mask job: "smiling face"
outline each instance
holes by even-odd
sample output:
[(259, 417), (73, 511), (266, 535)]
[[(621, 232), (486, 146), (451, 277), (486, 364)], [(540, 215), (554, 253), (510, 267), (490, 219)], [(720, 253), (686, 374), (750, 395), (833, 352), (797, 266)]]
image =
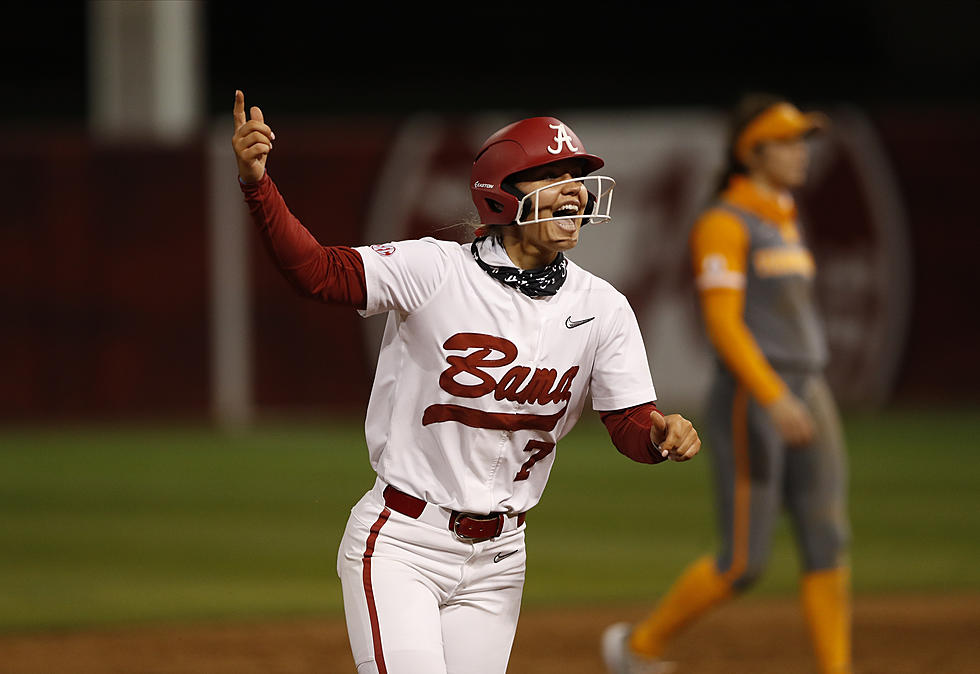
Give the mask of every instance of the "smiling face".
[[(583, 183), (573, 179), (582, 177), (582, 161), (574, 159), (565, 159), (524, 171), (512, 177), (515, 186), (525, 194), (538, 193), (528, 199), (532, 209), (528, 219), (543, 221), (507, 228), (504, 244), (512, 258), (524, 269), (536, 268), (550, 263), (560, 251), (569, 250), (577, 244), (582, 218), (560, 217), (583, 215), (588, 203), (588, 193)], [(516, 259), (511, 247), (519, 249), (521, 260)]]

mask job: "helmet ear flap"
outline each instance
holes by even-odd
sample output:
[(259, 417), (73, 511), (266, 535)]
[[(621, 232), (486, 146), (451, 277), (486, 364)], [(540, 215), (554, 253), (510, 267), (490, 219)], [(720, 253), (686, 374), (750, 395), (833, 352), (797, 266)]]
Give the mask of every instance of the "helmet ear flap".
[(485, 201), (487, 205), (491, 212), (496, 213), (500, 213), (504, 211), (504, 206), (497, 201), (486, 197)]
[[(519, 203), (527, 195), (510, 182), (501, 182), (501, 189), (515, 197)], [(517, 221), (523, 221), (527, 219), (531, 212), (532, 204), (529, 202), (524, 203), (521, 213), (516, 214), (515, 219)]]

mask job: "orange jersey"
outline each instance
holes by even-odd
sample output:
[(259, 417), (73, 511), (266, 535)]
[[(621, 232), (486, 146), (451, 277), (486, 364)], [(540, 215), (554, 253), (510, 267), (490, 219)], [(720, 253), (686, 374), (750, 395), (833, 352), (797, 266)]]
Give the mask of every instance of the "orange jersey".
[(690, 248), (703, 317), (709, 338), (722, 361), (762, 405), (769, 404), (784, 394), (785, 385), (777, 370), (780, 366), (817, 370), (826, 362), (826, 348), (812, 297), (812, 284), (815, 268), (812, 256), (801, 240), (795, 204), (787, 194), (766, 193), (744, 176), (735, 176), (714, 206), (703, 213), (695, 224), (690, 237)]

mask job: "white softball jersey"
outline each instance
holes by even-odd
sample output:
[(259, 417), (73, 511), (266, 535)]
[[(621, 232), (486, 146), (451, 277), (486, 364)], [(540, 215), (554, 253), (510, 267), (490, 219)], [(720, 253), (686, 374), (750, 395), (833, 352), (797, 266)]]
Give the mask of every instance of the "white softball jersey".
[[(639, 327), (628, 301), (614, 287), (568, 260), (566, 281), (554, 296), (531, 298), (489, 276), (475, 262), (468, 244), (424, 238), (356, 248), (363, 259), (367, 290), (366, 316), (387, 312), (387, 321), (365, 422), (366, 439), (372, 467), (384, 482), (430, 503), (453, 510), (483, 514), (493, 512), (520, 513), (531, 509), (540, 499), (555, 459), (555, 448), (579, 418), (589, 393), (596, 411), (610, 411), (655, 401), (656, 395)], [(490, 265), (514, 266), (502, 246), (491, 238), (481, 241), (481, 258)]]

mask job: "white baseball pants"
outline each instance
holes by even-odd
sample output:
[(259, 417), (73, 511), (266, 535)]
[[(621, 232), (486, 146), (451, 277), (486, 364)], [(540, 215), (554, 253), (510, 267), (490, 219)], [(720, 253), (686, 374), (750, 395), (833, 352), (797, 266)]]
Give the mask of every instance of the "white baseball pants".
[(386, 485), (381, 479), (353, 508), (338, 552), (338, 572), (342, 585), (349, 638), (358, 674), (505, 674), (519, 616), (526, 561), (524, 527), (510, 518), (499, 538), (477, 543), (462, 541), (448, 528), (450, 511), (428, 504), (417, 520), (386, 507), (382, 493)]

